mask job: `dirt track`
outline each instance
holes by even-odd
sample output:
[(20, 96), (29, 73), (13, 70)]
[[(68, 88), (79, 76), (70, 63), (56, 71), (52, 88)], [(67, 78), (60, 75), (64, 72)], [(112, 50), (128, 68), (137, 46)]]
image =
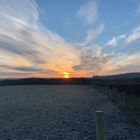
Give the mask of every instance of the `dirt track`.
[(95, 110), (101, 110), (105, 112), (106, 122), (107, 120), (108, 138), (110, 140), (140, 140), (140, 127), (133, 126), (131, 120), (129, 120), (127, 116), (121, 112), (109, 101), (107, 97), (89, 86), (74, 86), (70, 85), (64, 86), (63, 85), (45, 86), (22, 86), (0, 87), (0, 140), (63, 140), (96, 140), (95, 127)]

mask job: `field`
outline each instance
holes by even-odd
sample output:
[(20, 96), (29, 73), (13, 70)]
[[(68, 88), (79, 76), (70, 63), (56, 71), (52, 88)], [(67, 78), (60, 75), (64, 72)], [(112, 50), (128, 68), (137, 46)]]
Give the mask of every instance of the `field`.
[(110, 140), (139, 140), (140, 136), (140, 127), (133, 122), (126, 114), (122, 112), (115, 106), (114, 106), (106, 96), (90, 86), (78, 85), (35, 85), (25, 86), (1, 86), (0, 89), (0, 139), (3, 140), (66, 140), (96, 140), (95, 123), (95, 111), (100, 110), (104, 111), (106, 119), (108, 138)]

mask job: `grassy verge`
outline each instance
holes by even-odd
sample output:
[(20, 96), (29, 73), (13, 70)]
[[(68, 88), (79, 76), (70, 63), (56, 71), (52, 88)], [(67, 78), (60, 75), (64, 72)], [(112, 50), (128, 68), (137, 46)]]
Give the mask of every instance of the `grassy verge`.
[(117, 98), (117, 100), (113, 100), (110, 98), (111, 101), (119, 108), (123, 111), (125, 112), (130, 116), (140, 125), (140, 102), (139, 102), (134, 99), (133, 101), (133, 97), (129, 98), (131, 97), (126, 97), (130, 99), (127, 99), (127, 103), (122, 99), (118, 100)]
[(130, 116), (132, 117), (132, 119), (136, 121), (139, 126), (140, 124), (140, 96), (136, 96), (136, 94), (131, 94), (124, 91), (122, 92), (118, 91), (117, 88), (113, 88), (113, 89), (105, 87), (98, 87), (97, 89), (106, 94), (113, 104), (115, 105), (121, 110), (126, 113)]

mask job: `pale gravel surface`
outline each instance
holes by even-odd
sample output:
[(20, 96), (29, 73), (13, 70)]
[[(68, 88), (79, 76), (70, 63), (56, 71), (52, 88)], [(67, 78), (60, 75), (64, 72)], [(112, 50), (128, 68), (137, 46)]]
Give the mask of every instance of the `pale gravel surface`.
[(100, 93), (91, 87), (90, 86), (54, 85), (50, 86), (43, 85), (39, 86), (10, 86), (0, 87), (0, 140), (63, 140), (96, 140), (95, 125), (95, 111), (100, 110), (104, 111), (107, 122), (108, 136), (108, 140), (140, 140), (140, 127), (132, 125), (133, 123), (128, 117), (117, 109), (108, 99), (105, 95)]

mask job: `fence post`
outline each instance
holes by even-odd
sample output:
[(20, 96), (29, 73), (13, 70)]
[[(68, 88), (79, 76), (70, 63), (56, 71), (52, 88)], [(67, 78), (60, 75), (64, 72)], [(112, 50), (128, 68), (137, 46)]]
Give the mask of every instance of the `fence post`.
[(96, 134), (97, 140), (107, 140), (106, 128), (105, 123), (104, 113), (101, 111), (96, 111), (96, 116), (95, 114), (96, 120)]

